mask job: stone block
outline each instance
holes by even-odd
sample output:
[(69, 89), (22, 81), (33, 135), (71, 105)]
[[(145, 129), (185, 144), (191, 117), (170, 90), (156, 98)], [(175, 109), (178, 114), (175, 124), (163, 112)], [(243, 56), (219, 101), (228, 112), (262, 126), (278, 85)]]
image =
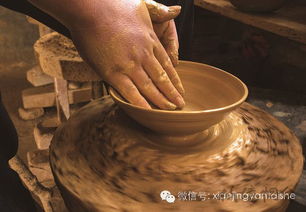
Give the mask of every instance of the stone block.
[(25, 109), (21, 107), (19, 109), (18, 107), (18, 112), (20, 117), (24, 120), (32, 120), (40, 117), (44, 115), (44, 111), (43, 108), (39, 108)]
[(36, 86), (41, 86), (51, 84), (54, 82), (53, 78), (42, 72), (41, 68), (38, 66), (36, 66), (34, 67), (28, 71), (26, 75), (27, 79), (33, 86), (38, 87)]
[(68, 209), (66, 207), (62, 197), (60, 193), (60, 191), (59, 191), (57, 186), (55, 186), (52, 190), (52, 194), (50, 203), (52, 206), (54, 212), (68, 212)]
[(50, 145), (50, 143), (53, 137), (53, 135), (56, 129), (56, 127), (52, 127), (44, 126), (44, 122), (40, 122), (34, 127), (34, 131), (33, 131), (35, 142), (37, 146), (37, 148), (41, 150), (48, 149)]
[(32, 88), (29, 88), (22, 91), (22, 99), (24, 108), (28, 109), (29, 108), (46, 107), (50, 107), (56, 105), (56, 102), (54, 89), (54, 85), (49, 85), (45, 86)]
[(44, 186), (50, 188), (55, 186), (55, 184), (51, 169), (50, 166), (48, 170), (44, 169), (36, 168), (37, 167), (32, 167), (30, 166), (29, 168), (31, 172), (35, 175), (40, 183)]
[(42, 126), (48, 128), (57, 128), (60, 124), (60, 123), (56, 114), (53, 115), (43, 119), (41, 123)]
[(48, 187), (54, 187), (55, 185), (54, 179), (52, 173), (49, 162), (49, 151), (47, 150), (35, 150), (27, 153), (27, 158), (30, 171), (36, 176), (38, 180), (43, 186)]
[[(24, 108), (28, 109), (30, 108), (47, 107), (51, 107), (56, 105), (56, 97), (54, 89), (54, 85), (49, 85), (45, 86), (32, 88), (29, 88), (22, 91), (22, 99)], [(72, 90), (69, 90), (68, 93), (69, 104), (73, 104), (78, 103), (90, 101), (92, 97), (91, 86), (90, 84), (86, 83), (80, 88)]]
[(102, 78), (96, 74), (81, 58), (78, 53), (74, 45), (71, 40), (60, 34), (56, 32), (45, 35), (35, 42), (34, 49), (37, 54), (39, 62), (43, 72), (53, 77), (61, 79), (76, 81), (84, 82), (89, 81), (98, 81)]
[(49, 165), (49, 153), (48, 149), (44, 150), (36, 150), (28, 152), (27, 155), (28, 165), (34, 167), (44, 169), (48, 169)]
[(69, 81), (68, 84), (68, 88), (71, 90), (77, 89), (81, 87), (81, 83), (79, 82), (73, 81)]

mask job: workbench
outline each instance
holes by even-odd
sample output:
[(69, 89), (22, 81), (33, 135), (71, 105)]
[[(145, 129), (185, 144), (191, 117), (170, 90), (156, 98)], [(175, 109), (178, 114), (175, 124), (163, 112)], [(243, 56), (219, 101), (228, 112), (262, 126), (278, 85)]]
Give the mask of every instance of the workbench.
[(268, 31), (289, 39), (299, 42), (306, 45), (306, 1), (302, 2), (296, 1), (287, 1), (284, 7), (274, 12), (268, 13), (248, 13), (240, 11), (233, 6), (228, 0), (194, 0), (195, 5), (207, 10), (238, 21), (242, 23)]

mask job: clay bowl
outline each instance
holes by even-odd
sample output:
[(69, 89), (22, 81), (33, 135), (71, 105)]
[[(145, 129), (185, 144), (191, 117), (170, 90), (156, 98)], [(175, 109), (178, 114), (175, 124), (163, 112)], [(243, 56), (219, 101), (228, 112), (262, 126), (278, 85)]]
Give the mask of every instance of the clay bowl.
[(156, 109), (147, 109), (130, 104), (124, 99), (112, 88), (110, 88), (110, 94), (114, 101), (132, 118), (142, 125), (160, 134), (164, 134), (173, 136), (190, 135), (205, 130), (223, 120), (226, 114), (232, 111), (245, 101), (248, 94), (248, 90), (245, 84), (236, 77), (226, 72), (214, 67), (207, 65), (198, 63), (183, 61), (182, 60), (176, 69), (181, 79), (185, 89), (185, 94), (184, 98), (187, 105), (181, 110), (171, 111)]
[(230, 0), (230, 1), (234, 6), (243, 11), (250, 12), (270, 12), (278, 9), (282, 7), (286, 0)]

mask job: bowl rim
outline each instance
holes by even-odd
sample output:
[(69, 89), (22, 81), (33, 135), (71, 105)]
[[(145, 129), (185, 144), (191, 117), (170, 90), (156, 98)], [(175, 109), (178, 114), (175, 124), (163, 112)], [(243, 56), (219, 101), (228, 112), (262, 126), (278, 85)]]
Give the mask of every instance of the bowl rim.
[(223, 73), (224, 74), (228, 75), (233, 78), (237, 80), (242, 86), (244, 91), (244, 94), (239, 100), (232, 104), (228, 105), (224, 107), (217, 108), (206, 110), (185, 111), (179, 110), (171, 110), (153, 109), (155, 108), (149, 109), (145, 108), (135, 105), (132, 104), (118, 97), (117, 97), (115, 89), (110, 86), (109, 87), (109, 92), (110, 96), (120, 103), (132, 108), (143, 111), (144, 112), (156, 113), (177, 114), (192, 114), (209, 113), (216, 112), (225, 111), (231, 108), (235, 108), (237, 106), (241, 104), (245, 101), (247, 97), (249, 92), (247, 87), (243, 81), (242, 81), (237, 77), (232, 74), (225, 71), (221, 69), (207, 64), (189, 61), (179, 60), (179, 63), (189, 64), (188, 63), (199, 65), (204, 65), (214, 69)]

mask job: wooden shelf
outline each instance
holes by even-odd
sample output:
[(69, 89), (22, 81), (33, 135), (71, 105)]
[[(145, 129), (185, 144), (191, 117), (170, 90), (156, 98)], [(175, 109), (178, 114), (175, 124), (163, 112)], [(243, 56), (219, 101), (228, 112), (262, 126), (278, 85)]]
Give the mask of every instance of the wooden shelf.
[(306, 44), (306, 6), (305, 4), (289, 1), (288, 4), (279, 10), (271, 13), (261, 14), (248, 13), (242, 12), (238, 10), (227, 0), (194, 0), (195, 5), (196, 5), (210, 11), (224, 16), (255, 27), (268, 31), (287, 38), (301, 43)]

